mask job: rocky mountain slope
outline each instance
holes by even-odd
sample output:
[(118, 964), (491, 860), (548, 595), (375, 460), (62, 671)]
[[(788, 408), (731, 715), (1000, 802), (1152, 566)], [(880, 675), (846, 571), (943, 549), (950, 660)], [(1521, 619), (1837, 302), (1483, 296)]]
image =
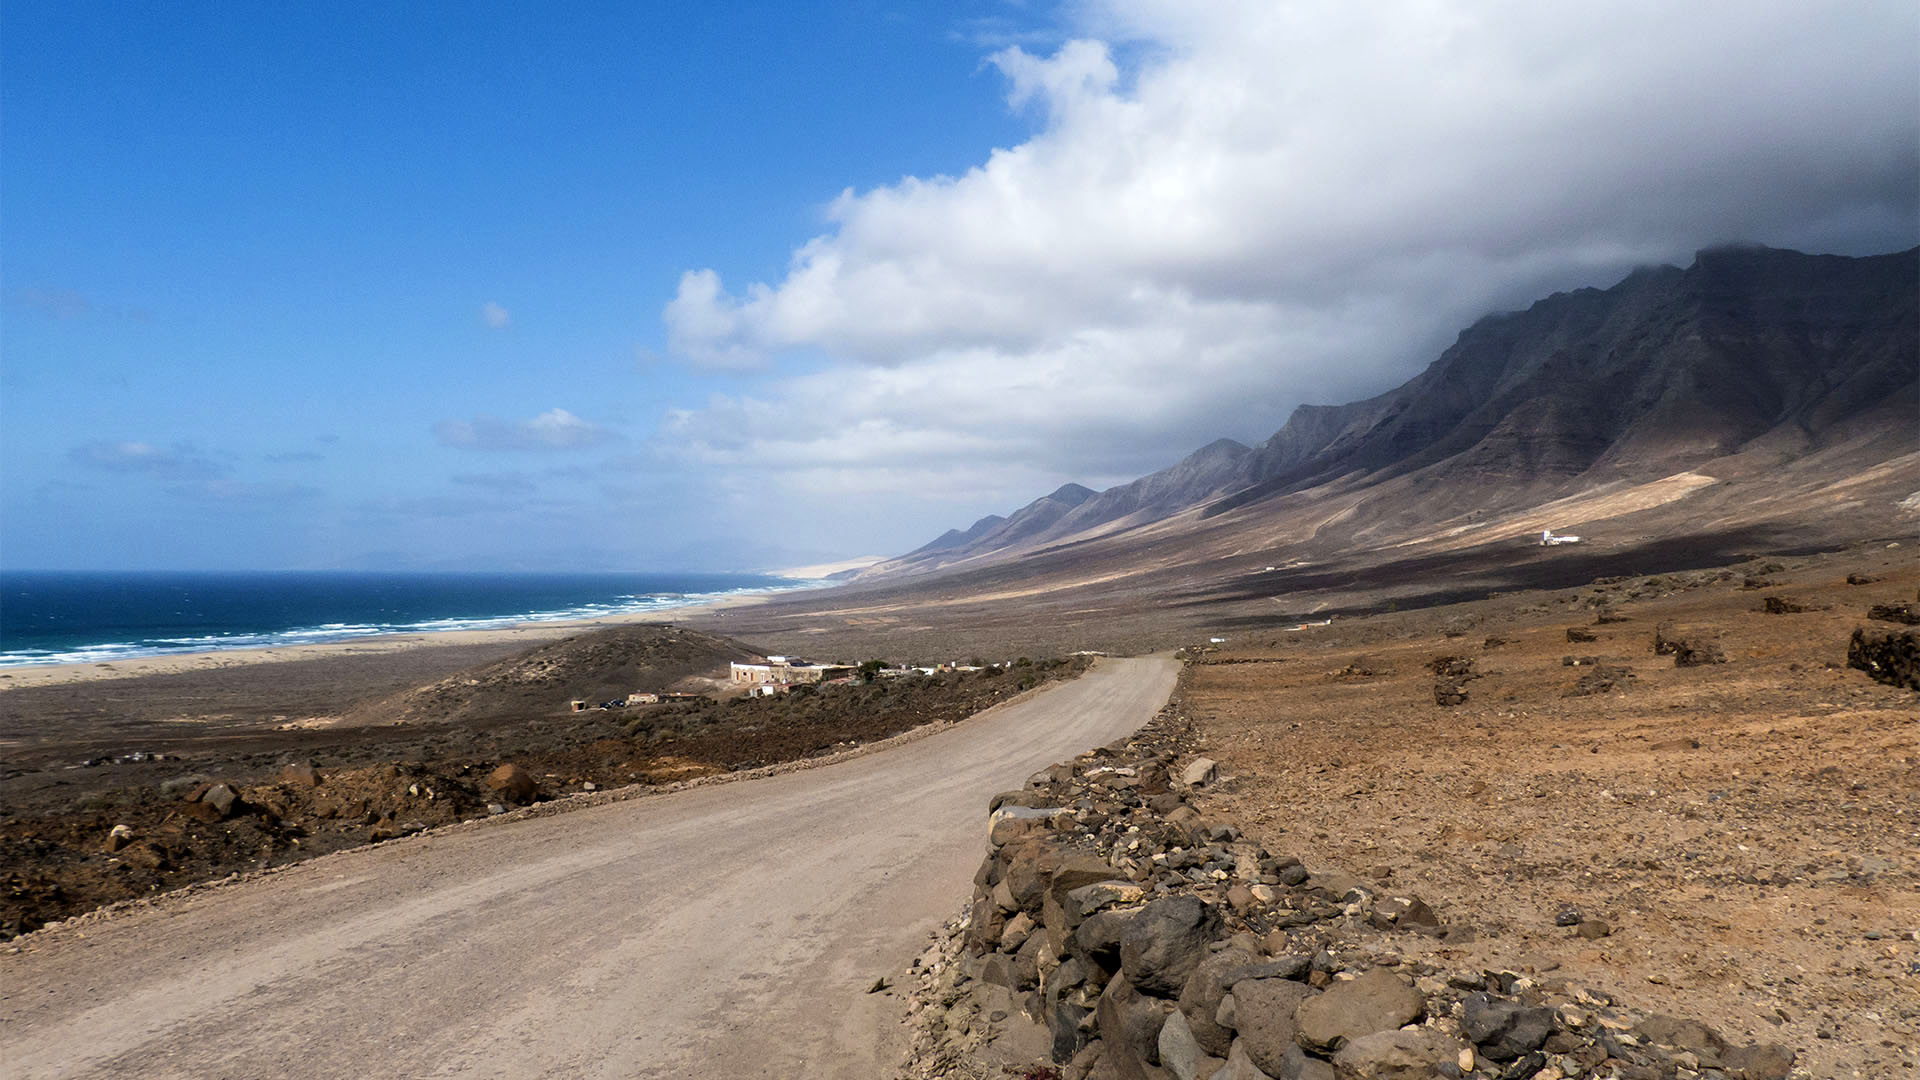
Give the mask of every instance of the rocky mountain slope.
[[(1166, 545), (1184, 535), (1198, 552), (1280, 550), (1314, 539), (1333, 547), (1419, 541), (1439, 529), (1482, 530), (1564, 500), (1602, 501), (1600, 517), (1618, 517), (1687, 499), (1689, 513), (1714, 524), (1806, 513), (1819, 499), (1782, 502), (1779, 497), (1840, 485), (1868, 485), (1879, 503), (1900, 483), (1898, 462), (1920, 448), (1920, 249), (1866, 258), (1815, 256), (1759, 246), (1703, 250), (1691, 266), (1640, 269), (1613, 287), (1555, 294), (1522, 311), (1489, 316), (1476, 323), (1420, 375), (1384, 395), (1340, 406), (1302, 405), (1277, 434), (1255, 448), (1220, 439), (1167, 469), (1100, 493), (1071, 484), (1006, 517), (989, 517), (866, 573), (865, 579), (893, 580), (950, 569), (975, 569), (1073, 551), (1076, 563), (1129, 548), (1143, 567), (1180, 560)], [(1555, 528), (1593, 519), (1593, 507), (1561, 506), (1554, 510)], [(1712, 489), (1765, 479), (1773, 483), (1757, 500)]]

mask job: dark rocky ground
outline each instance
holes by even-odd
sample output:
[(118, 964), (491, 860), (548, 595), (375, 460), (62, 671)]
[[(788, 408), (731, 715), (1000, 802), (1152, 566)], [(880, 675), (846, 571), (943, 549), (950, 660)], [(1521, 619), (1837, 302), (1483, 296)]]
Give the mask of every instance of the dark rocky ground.
[[(658, 784), (820, 756), (928, 724), (956, 721), (1046, 681), (1076, 673), (1079, 663), (1040, 661), (1002, 670), (887, 679), (864, 686), (826, 686), (776, 698), (709, 700), (573, 713), (564, 704), (579, 691), (570, 683), (509, 678), (498, 702), (478, 705), (458, 694), (457, 721), (428, 721), (420, 702), (436, 700), (447, 682), (464, 689), (516, 672), (571, 670), (588, 690), (605, 683), (608, 663), (622, 666), (621, 687), (636, 679), (635, 656), (667, 657), (662, 679), (700, 668), (705, 686), (725, 679), (725, 656), (746, 647), (722, 641), (695, 658), (671, 628), (642, 626), (583, 635), (443, 677), (420, 693), (394, 694), (387, 679), (361, 681), (361, 700), (316, 678), (307, 697), (284, 690), (278, 702), (389, 716), (398, 699), (411, 721), (286, 728), (286, 716), (208, 689), (208, 674), (151, 677), (159, 704), (143, 699), (138, 679), (8, 692), (9, 725), (33, 734), (14, 743), (0, 781), (0, 939), (100, 906), (242, 871), (270, 867), (567, 794), (639, 784)], [(70, 713), (34, 718), (34, 702), (67, 700)], [(311, 678), (294, 662), (269, 666), (297, 686)], [(208, 718), (175, 715), (190, 693)], [(170, 692), (163, 684), (175, 677), (195, 688)]]

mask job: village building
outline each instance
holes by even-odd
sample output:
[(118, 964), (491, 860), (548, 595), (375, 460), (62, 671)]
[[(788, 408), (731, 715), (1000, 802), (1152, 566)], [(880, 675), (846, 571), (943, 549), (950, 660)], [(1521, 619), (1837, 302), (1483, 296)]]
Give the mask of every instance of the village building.
[(796, 658), (784, 656), (768, 656), (764, 663), (732, 663), (730, 667), (730, 681), (733, 685), (751, 687), (765, 685), (781, 686), (802, 683), (815, 683), (841, 676), (851, 671), (848, 666), (810, 663)]

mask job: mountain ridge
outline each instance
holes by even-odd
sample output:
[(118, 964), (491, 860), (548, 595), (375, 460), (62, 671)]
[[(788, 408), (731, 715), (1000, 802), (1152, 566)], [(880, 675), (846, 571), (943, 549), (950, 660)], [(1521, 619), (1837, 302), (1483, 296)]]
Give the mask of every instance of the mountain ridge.
[[(1424, 370), (1391, 391), (1342, 405), (1302, 404), (1273, 436), (1255, 446), (1217, 439), (1169, 467), (1098, 493), (1070, 484), (995, 522), (992, 516), (869, 571), (867, 577), (919, 576), (957, 566), (984, 566), (1146, 529), (1156, 532), (1221, 516), (1288, 512), (1303, 494), (1469, 485), (1487, 506), (1537, 504), (1582, 483), (1588, 488), (1676, 475), (1705, 462), (1763, 453), (1798, 460), (1862, 436), (1887, 442), (1880, 456), (1907, 451), (1920, 410), (1920, 248), (1874, 256), (1810, 255), (1752, 244), (1702, 249), (1689, 267), (1641, 267), (1608, 288), (1579, 288), (1476, 320)], [(1390, 511), (1374, 508), (1383, 528), (1412, 527), (1419, 515)], [(1427, 493), (1430, 510), (1445, 513), (1447, 504)]]

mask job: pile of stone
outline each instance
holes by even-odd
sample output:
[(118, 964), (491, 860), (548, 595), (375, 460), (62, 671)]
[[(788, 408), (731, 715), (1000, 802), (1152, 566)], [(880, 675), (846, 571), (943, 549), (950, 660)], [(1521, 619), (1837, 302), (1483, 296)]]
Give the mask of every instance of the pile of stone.
[(1450, 926), (1419, 897), (1262, 849), (1229, 824), (1205, 819), (1187, 797), (1219, 779), (1218, 765), (1180, 753), (1190, 727), (1167, 713), (1134, 738), (1052, 767), (990, 802), (988, 855), (978, 871), (970, 906), (914, 965), (919, 980), (908, 1006), (916, 1029), (908, 1076), (1017, 1076), (1050, 1080), (1362, 1080), (1408, 1077), (1664, 1080), (1779, 1080), (1792, 1074), (1793, 1052), (1770, 1045), (1735, 1047), (1701, 1024), (1630, 1012), (1602, 993), (1507, 971), (1451, 971), (1400, 957), (1393, 944), (1400, 934), (1469, 941), (1471, 929)]

